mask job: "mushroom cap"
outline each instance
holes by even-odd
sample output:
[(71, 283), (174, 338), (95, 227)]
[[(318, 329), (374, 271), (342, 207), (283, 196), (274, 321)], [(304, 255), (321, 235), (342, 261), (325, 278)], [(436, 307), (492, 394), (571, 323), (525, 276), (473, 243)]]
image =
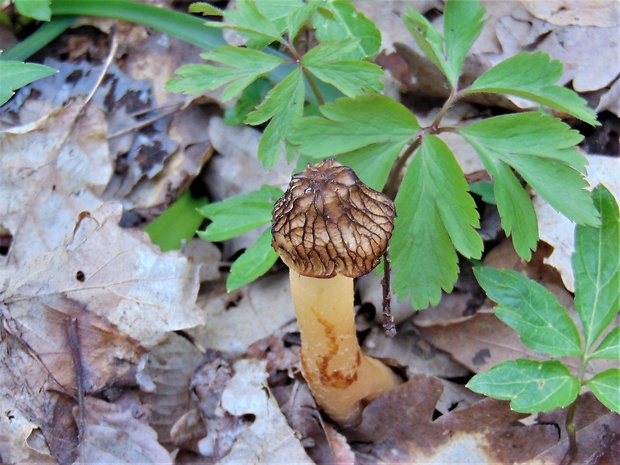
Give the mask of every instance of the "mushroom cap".
[(272, 245), (287, 266), (304, 276), (318, 278), (330, 278), (338, 274), (352, 278), (367, 274), (378, 265), (387, 248), (393, 230), (395, 214), (394, 205), (389, 197), (365, 185), (350, 168), (342, 165), (334, 159), (327, 159), (315, 165), (308, 165), (304, 172), (294, 175), (285, 193), (275, 204), (273, 211), (272, 232)]

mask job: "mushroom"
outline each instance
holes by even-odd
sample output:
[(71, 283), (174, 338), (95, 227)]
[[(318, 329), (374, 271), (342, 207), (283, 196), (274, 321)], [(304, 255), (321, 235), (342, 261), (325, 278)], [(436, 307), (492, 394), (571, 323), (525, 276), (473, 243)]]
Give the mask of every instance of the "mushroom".
[(301, 335), (301, 358), (302, 372), (316, 401), (333, 420), (344, 426), (353, 426), (360, 421), (363, 408), (370, 402), (401, 383), (401, 379), (387, 366), (378, 360), (363, 354), (358, 342), (354, 320), (354, 278), (367, 274), (378, 265), (386, 250), (393, 228), (395, 214), (393, 202), (389, 197), (366, 186), (351, 169), (331, 158), (314, 165), (309, 165), (304, 172), (294, 175), (287, 190), (274, 206), (272, 228), (272, 245), (290, 270), (291, 292)]

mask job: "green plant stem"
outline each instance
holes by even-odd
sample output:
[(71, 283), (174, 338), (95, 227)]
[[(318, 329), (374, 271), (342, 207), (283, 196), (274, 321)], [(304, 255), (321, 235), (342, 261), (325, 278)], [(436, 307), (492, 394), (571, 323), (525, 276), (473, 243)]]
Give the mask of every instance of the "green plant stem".
[(391, 170), (386, 183), (384, 191), (390, 198), (394, 199), (398, 191), (400, 174), (405, 167), (410, 157), (417, 149), (421, 144), (423, 132), (417, 136), (417, 137), (413, 143), (399, 156)]
[[(559, 465), (567, 465), (571, 464), (576, 454), (577, 450), (575, 419), (575, 414), (578, 400), (578, 396), (568, 407), (565, 426), (566, 428), (569, 445), (568, 449), (561, 461)], [(577, 377), (583, 386), (585, 373), (588, 360), (586, 356), (582, 354)]]
[(112, 2), (108, 0), (53, 0), (51, 4), (52, 16), (61, 15), (72, 15), (105, 17), (123, 20), (144, 25), (178, 38), (202, 48), (209, 50), (226, 44), (219, 29), (206, 27), (203, 19), (191, 15), (128, 0), (117, 0)]
[(7, 50), (0, 56), (0, 60), (9, 61), (24, 61), (47, 45), (65, 31), (75, 20), (75, 16), (61, 16), (55, 17), (50, 21), (41, 25), (35, 32), (28, 37)]
[(302, 71), (312, 91), (316, 98), (318, 105), (324, 105), (325, 101), (319, 89), (310, 72), (302, 65)]

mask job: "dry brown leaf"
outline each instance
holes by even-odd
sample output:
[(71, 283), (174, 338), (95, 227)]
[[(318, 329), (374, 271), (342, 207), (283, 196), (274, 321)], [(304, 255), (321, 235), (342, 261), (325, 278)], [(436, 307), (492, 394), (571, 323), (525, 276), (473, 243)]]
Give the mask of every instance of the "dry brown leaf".
[(281, 411), (267, 384), (267, 373), (265, 369), (266, 362), (244, 359), (235, 363), (233, 367), (235, 373), (222, 395), (221, 407), (236, 417), (249, 416), (255, 420), (236, 439), (229, 454), (221, 460), (221, 463), (283, 463), (310, 464), (314, 463), (308, 456)]
[(614, 27), (620, 25), (619, 11), (617, 3), (609, 0), (549, 0), (542, 2), (538, 2), (529, 0), (523, 1), (520, 2), (526, 10), (535, 17), (546, 21), (554, 25), (563, 26), (571, 25), (582, 26)]
[(143, 390), (153, 391), (144, 393), (142, 397), (151, 407), (151, 413), (149, 424), (157, 431), (160, 444), (167, 444), (171, 443), (170, 431), (173, 424), (190, 409), (191, 403), (189, 393), (190, 377), (202, 359), (202, 355), (197, 348), (185, 338), (172, 332), (168, 332), (164, 341), (150, 350), (146, 356), (137, 378)]
[(380, 463), (474, 463), (478, 464), (519, 463), (532, 458), (538, 453), (554, 445), (558, 439), (557, 427), (553, 425), (540, 425), (524, 426), (517, 421), (526, 416), (509, 410), (508, 402), (491, 399), (485, 399), (464, 410), (449, 413), (433, 421), (435, 406), (443, 388), (440, 381), (428, 375), (417, 375), (411, 380), (373, 402), (365, 409), (361, 425), (346, 435), (353, 441), (358, 441), (353, 446), (358, 462), (367, 464)]
[(17, 408), (10, 395), (0, 395), (0, 460), (4, 463), (16, 463), (25, 464), (29, 463), (52, 464), (58, 463), (52, 456), (47, 445), (43, 442), (41, 447), (34, 448), (32, 439), (40, 433), (38, 426), (27, 419), (19, 408)]
[(74, 233), (69, 235), (65, 245), (45, 254), (40, 255), (25, 263), (10, 278), (9, 287), (4, 296), (5, 300), (28, 306), (32, 302), (45, 295), (57, 295), (63, 293), (76, 301), (85, 303), (89, 311), (102, 317), (125, 334), (149, 348), (164, 339), (167, 331), (189, 328), (204, 322), (204, 316), (195, 305), (198, 286), (196, 269), (177, 253), (161, 253), (149, 243), (148, 236), (142, 231), (121, 229), (118, 225), (122, 209), (120, 205), (108, 203), (79, 220)]
[[(157, 442), (157, 433), (143, 422), (135, 418), (131, 410), (123, 407), (90, 397), (86, 397), (83, 408), (85, 409), (84, 416), (85, 420), (84, 429), (81, 433), (79, 452), (80, 460), (84, 463), (150, 463), (173, 464), (172, 458), (166, 449)], [(79, 416), (76, 408), (74, 414), (77, 422), (79, 420)]]
[(230, 355), (240, 355), (246, 352), (250, 345), (270, 335), (286, 324), (295, 319), (288, 281), (288, 274), (281, 274), (266, 276), (251, 284), (231, 293), (224, 293), (223, 289), (219, 294), (204, 295), (199, 297), (198, 304), (203, 310), (208, 324), (197, 327), (189, 331), (202, 346), (218, 350)]
[[(611, 411), (598, 401), (591, 392), (583, 394), (578, 398), (575, 415), (575, 426), (577, 451), (572, 463), (579, 464), (598, 464), (603, 465), (615, 463), (620, 455), (620, 415)], [(539, 414), (536, 420), (540, 423), (557, 424), (561, 430), (561, 440), (550, 448), (539, 452), (537, 456), (527, 462), (531, 464), (554, 465), (560, 462), (568, 448), (568, 437), (565, 418), (567, 409), (556, 409), (550, 412)]]
[(34, 124), (17, 127), (0, 132), (0, 165), (2, 169), (0, 180), (0, 196), (4, 201), (0, 203), (0, 224), (10, 232), (13, 238), (8, 256), (0, 257), (0, 263), (19, 265), (41, 253), (49, 251), (63, 244), (66, 236), (72, 231), (80, 212), (94, 210), (102, 203), (96, 196), (101, 194), (112, 173), (112, 166), (105, 142), (106, 125), (102, 112), (90, 104), (82, 114), (83, 99), (78, 99), (67, 107), (53, 111), (40, 119)]

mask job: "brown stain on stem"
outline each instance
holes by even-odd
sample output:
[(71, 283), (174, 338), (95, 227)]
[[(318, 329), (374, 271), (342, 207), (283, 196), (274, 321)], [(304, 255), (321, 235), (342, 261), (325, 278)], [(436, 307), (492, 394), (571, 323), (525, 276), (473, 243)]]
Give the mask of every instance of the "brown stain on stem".
[[(355, 364), (353, 368), (353, 372), (350, 370), (345, 371), (338, 368), (334, 369), (330, 369), (330, 365), (334, 357), (338, 354), (340, 347), (338, 336), (339, 334), (337, 328), (327, 320), (320, 317), (313, 309), (313, 312), (318, 322), (324, 328), (326, 337), (328, 340), (328, 349), (327, 353), (318, 355), (318, 359), (315, 363), (319, 376), (319, 380), (322, 385), (339, 389), (346, 389), (358, 379), (357, 368), (361, 365), (362, 359), (362, 355), (358, 346), (355, 356)], [(302, 357), (302, 364), (306, 373), (310, 376), (309, 372), (306, 368), (307, 366)]]

